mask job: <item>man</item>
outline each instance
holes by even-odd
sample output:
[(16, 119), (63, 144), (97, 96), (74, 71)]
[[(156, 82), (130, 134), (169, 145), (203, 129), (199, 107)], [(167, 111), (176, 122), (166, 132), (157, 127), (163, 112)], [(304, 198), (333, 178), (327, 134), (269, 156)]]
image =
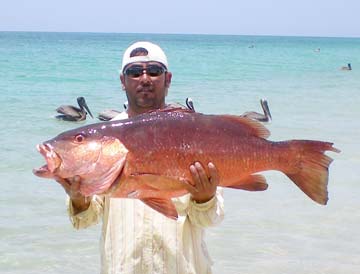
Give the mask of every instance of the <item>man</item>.
[[(102, 262), (101, 274), (139, 273), (200, 274), (211, 273), (211, 261), (204, 242), (204, 228), (217, 224), (223, 220), (223, 205), (222, 190), (217, 188), (219, 178), (215, 167), (212, 163), (208, 163), (206, 169), (199, 162), (189, 165), (196, 191), (173, 200), (179, 215), (177, 222), (168, 218), (147, 206), (137, 199), (127, 199), (111, 198), (106, 195), (86, 198), (79, 193), (80, 179), (76, 177), (68, 181), (58, 179), (58, 182), (62, 185), (69, 196), (68, 210), (73, 226), (78, 229), (87, 227), (98, 222), (102, 218), (101, 257)], [(113, 119), (123, 119), (141, 114), (153, 110), (168, 107), (164, 102), (171, 82), (172, 74), (168, 70), (168, 62), (165, 54), (159, 46), (148, 42), (137, 42), (129, 47), (124, 53), (120, 78), (123, 90), (125, 90), (128, 101), (128, 107), (126, 111), (118, 115)]]

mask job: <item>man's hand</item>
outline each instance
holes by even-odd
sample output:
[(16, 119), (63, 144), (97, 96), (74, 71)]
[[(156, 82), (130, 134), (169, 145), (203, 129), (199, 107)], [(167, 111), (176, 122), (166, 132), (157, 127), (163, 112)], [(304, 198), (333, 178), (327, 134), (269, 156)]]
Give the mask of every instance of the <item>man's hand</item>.
[(208, 168), (208, 175), (201, 163), (197, 162), (195, 164), (190, 166), (190, 170), (193, 180), (195, 184), (194, 187), (196, 191), (191, 192), (192, 198), (195, 202), (200, 203), (204, 203), (208, 201), (214, 197), (216, 193), (216, 189), (219, 182), (219, 175), (216, 168), (214, 164), (210, 162), (207, 166)]
[(85, 210), (89, 207), (91, 198), (88, 198), (84, 196), (80, 193), (80, 186), (81, 180), (79, 176), (76, 176), (70, 179), (65, 179), (58, 177), (55, 178), (58, 183), (63, 187), (65, 191), (69, 196), (71, 200), (73, 207), (75, 211), (74, 214), (80, 213), (81, 212)]

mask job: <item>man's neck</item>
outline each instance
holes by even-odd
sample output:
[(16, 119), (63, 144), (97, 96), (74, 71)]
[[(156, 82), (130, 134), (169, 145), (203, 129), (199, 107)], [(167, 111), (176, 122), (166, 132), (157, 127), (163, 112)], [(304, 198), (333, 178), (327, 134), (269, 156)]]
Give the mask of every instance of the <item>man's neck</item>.
[(132, 108), (129, 106), (127, 110), (127, 111), (129, 118), (132, 117), (149, 112), (149, 111), (153, 111), (159, 109), (165, 108), (166, 105), (164, 103), (161, 107), (157, 108), (148, 108), (144, 109), (146, 108), (136, 109)]

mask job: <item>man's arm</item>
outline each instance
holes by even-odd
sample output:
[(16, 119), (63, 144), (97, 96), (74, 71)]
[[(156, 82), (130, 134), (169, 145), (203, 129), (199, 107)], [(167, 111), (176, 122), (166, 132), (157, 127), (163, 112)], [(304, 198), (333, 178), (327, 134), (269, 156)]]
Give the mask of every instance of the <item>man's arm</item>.
[(216, 193), (216, 189), (219, 182), (219, 177), (216, 168), (212, 162), (208, 163), (208, 167), (209, 177), (200, 162), (196, 162), (195, 164), (190, 166), (190, 171), (192, 175), (195, 185), (194, 187), (196, 191), (191, 193), (191, 198), (197, 203), (205, 203), (209, 201), (214, 197)]
[(222, 221), (224, 217), (223, 192), (221, 187), (217, 187), (219, 183), (219, 176), (216, 168), (213, 163), (208, 163), (207, 168), (207, 172), (201, 164), (197, 162), (189, 167), (195, 184), (193, 193), (191, 191), (191, 199), (188, 211), (188, 215), (190, 220), (194, 225), (202, 227), (214, 226)]
[(62, 185), (65, 191), (68, 195), (67, 203), (69, 216), (74, 228), (78, 229), (85, 228), (91, 225), (98, 223), (103, 212), (104, 198), (95, 195), (91, 197), (84, 197), (80, 192), (80, 177), (76, 175), (73, 179), (67, 180), (60, 178), (56, 178), (56, 181), (61, 185)]
[(63, 187), (65, 191), (68, 195), (74, 211), (74, 215), (84, 211), (89, 208), (90, 203), (91, 199), (83, 196), (80, 192), (80, 176), (76, 176), (68, 180), (63, 179), (59, 177), (56, 178), (56, 181)]

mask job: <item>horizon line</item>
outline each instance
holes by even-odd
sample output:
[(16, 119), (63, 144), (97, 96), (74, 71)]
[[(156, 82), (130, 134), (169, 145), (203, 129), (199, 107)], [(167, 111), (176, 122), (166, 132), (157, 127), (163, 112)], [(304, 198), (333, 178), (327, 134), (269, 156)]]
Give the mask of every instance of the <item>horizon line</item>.
[(149, 35), (195, 35), (202, 36), (200, 35), (209, 36), (250, 36), (273, 37), (291, 37), (314, 38), (360, 38), (360, 36), (329, 36), (303, 35), (299, 34), (297, 35), (275, 34), (234, 34), (228, 33), (230, 34), (206, 33), (179, 33), (145, 32), (113, 32), (109, 31), (103, 32), (93, 31), (95, 32), (89, 31), (51, 31), (29, 30), (0, 30), (0, 32), (21, 33), (67, 33), (99, 34), (113, 34), (142, 35), (140, 34)]

